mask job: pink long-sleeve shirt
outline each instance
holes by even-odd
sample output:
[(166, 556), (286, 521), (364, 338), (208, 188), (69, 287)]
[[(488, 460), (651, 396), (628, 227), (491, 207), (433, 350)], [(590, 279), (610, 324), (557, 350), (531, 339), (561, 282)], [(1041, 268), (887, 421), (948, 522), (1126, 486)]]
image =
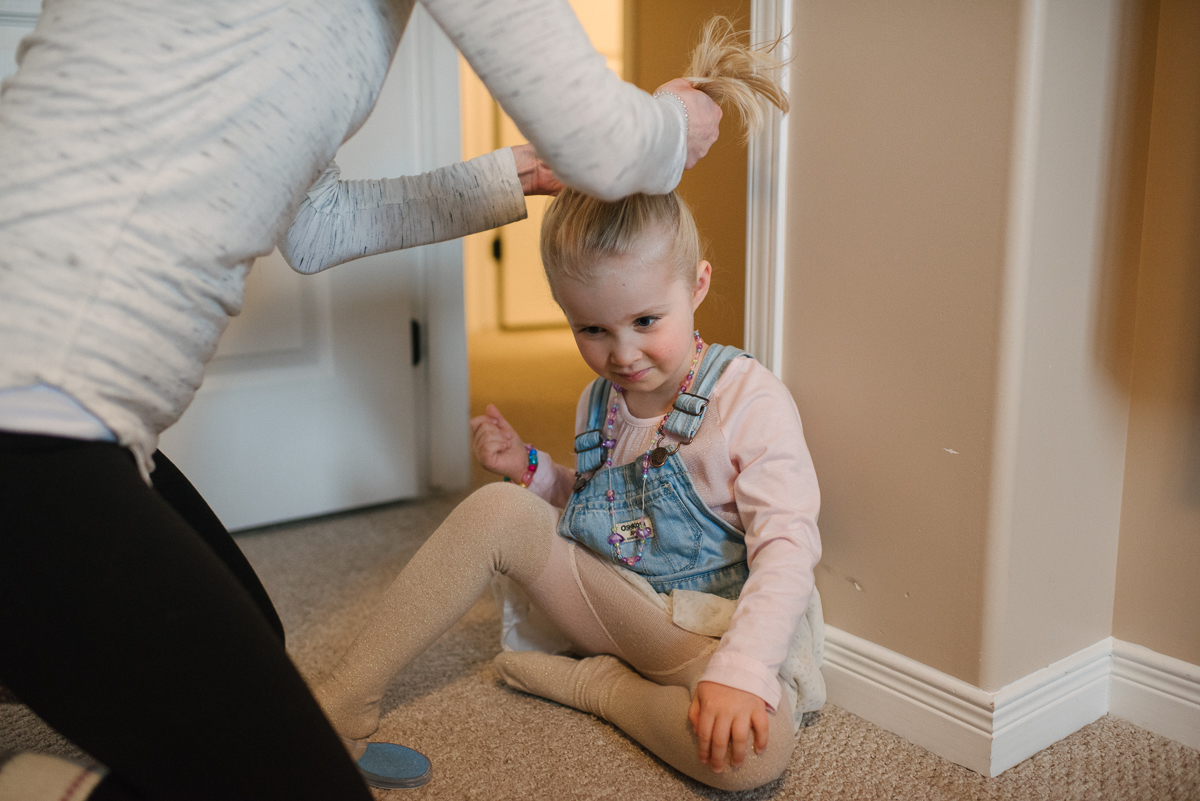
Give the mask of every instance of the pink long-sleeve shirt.
[[(745, 533), (749, 572), (730, 625), (702, 678), (759, 695), (773, 711), (779, 704), (781, 692), (778, 676), (795, 631), (807, 607), (814, 584), (814, 569), (822, 551), (818, 532), (819, 488), (796, 406), (786, 386), (754, 359), (740, 358), (730, 363), (714, 388), (700, 433), (679, 451), (701, 499), (716, 514)], [(634, 418), (619, 395), (613, 465), (623, 465), (643, 455), (653, 442), (661, 419)], [(550, 455), (539, 452), (540, 467), (529, 488), (554, 506), (565, 507), (572, 490), (574, 470), (552, 462)], [(577, 406), (576, 431), (581, 434), (586, 425), (589, 391), (584, 391)]]

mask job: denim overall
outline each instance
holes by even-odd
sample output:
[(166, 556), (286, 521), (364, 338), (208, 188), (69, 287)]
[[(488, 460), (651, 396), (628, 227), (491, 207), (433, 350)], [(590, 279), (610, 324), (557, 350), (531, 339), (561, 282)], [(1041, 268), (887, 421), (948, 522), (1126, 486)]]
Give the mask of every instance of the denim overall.
[[(626, 465), (604, 469), (609, 450), (602, 445), (612, 383), (599, 377), (592, 383), (586, 430), (575, 439), (577, 477), (575, 489), (559, 521), (558, 533), (582, 544), (604, 558), (614, 559), (614, 549), (627, 560), (623, 566), (644, 576), (655, 590), (663, 594), (679, 589), (709, 593), (732, 599), (737, 597), (748, 575), (744, 534), (711, 511), (698, 494), (678, 450), (692, 441), (701, 426), (712, 390), (730, 360), (749, 355), (731, 346), (710, 345), (694, 379), (693, 392), (682, 393), (676, 400), (664, 428), (678, 439), (678, 445), (668, 438), (661, 444), (673, 449), (660, 466), (652, 466), (643, 486), (643, 461), (641, 457)], [(637, 548), (637, 530), (643, 515), (649, 520), (650, 535), (645, 539), (640, 560), (630, 565)], [(614, 499), (611, 505), (606, 497), (611, 481)], [(609, 539), (619, 533), (616, 544)]]

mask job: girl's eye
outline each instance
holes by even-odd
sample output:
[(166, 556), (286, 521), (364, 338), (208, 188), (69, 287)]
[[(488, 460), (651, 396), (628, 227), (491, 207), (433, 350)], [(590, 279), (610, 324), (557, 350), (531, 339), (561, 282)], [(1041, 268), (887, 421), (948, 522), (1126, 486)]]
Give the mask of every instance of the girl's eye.
[(602, 333), (603, 329), (597, 326), (591, 326), (580, 329), (580, 333), (587, 335), (596, 335)]
[(634, 323), (636, 327), (643, 328), (651, 326), (658, 318), (651, 316), (645, 316), (636, 319)]

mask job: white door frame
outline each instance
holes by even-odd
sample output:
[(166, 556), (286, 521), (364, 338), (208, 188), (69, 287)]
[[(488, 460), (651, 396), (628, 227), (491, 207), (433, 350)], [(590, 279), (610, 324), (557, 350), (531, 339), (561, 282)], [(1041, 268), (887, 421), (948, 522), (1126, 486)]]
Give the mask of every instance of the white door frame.
[[(428, 486), (448, 490), (464, 488), (470, 484), (471, 462), (469, 431), (469, 391), (462, 239), (425, 246), (420, 249), (425, 286), (423, 330), (426, 334), (426, 407), (423, 411), (427, 424), (428, 438), (424, 448)], [(416, 37), (418, 57), (429, 67), (419, 88), (419, 106), (426, 117), (427, 130), (454, 133), (422, 139), (419, 147), (425, 164), (441, 166), (462, 161), (458, 51), (418, 3), (405, 35)]]
[[(787, 141), (789, 116), (774, 112), (768, 126), (750, 141), (748, 160), (746, 251), (746, 273), (744, 339), (746, 350), (779, 377), (782, 369), (785, 264), (786, 250)], [(790, 34), (780, 44), (778, 55), (788, 62), (791, 56), (792, 0), (753, 0), (751, 11), (752, 44), (771, 42), (780, 33)], [(790, 66), (780, 74), (781, 87), (788, 90)]]

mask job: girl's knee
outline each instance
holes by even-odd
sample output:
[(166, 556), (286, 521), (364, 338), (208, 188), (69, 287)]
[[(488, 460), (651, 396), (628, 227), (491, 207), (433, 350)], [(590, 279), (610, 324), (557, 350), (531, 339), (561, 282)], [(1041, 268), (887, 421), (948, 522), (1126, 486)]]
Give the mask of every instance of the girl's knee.
[(711, 773), (705, 782), (719, 789), (733, 791), (754, 789), (778, 780), (786, 770), (795, 746), (795, 732), (790, 720), (778, 716), (791, 714), (789, 708), (771, 716), (771, 721), (768, 745), (764, 752), (756, 754), (750, 749), (742, 765), (736, 769), (727, 768), (721, 774)]
[(715, 788), (728, 791), (740, 791), (756, 789), (779, 779), (785, 771), (790, 760), (793, 743), (789, 742), (786, 747), (778, 747), (768, 746), (767, 750), (761, 754), (748, 754), (742, 765), (736, 769), (728, 767), (721, 773), (710, 773), (705, 782)]
[(452, 521), (448, 519), (456, 541), (461, 545), (468, 541), (476, 543), (492, 554), (498, 568), (505, 572), (507, 566), (523, 564), (530, 554), (536, 555), (539, 569), (549, 551), (549, 541), (555, 536), (555, 513), (553, 507), (531, 492), (509, 483), (496, 482), (487, 485), (474, 492), (455, 509)]
[(473, 493), (459, 505), (458, 510), (469, 510), (494, 519), (525, 517), (542, 520), (549, 519), (552, 507), (535, 494), (515, 484), (504, 482), (494, 482), (485, 485)]
[(529, 494), (528, 490), (523, 489), (518, 485), (507, 482), (498, 481), (483, 485), (460, 504), (460, 508), (470, 506), (494, 507), (498, 505), (505, 505), (516, 502), (520, 495)]
[(482, 533), (494, 533), (503, 537), (510, 537), (533, 527), (542, 528), (553, 528), (552, 507), (536, 495), (514, 484), (503, 482), (495, 482), (486, 485), (475, 491), (455, 509), (454, 515), (462, 523)]

